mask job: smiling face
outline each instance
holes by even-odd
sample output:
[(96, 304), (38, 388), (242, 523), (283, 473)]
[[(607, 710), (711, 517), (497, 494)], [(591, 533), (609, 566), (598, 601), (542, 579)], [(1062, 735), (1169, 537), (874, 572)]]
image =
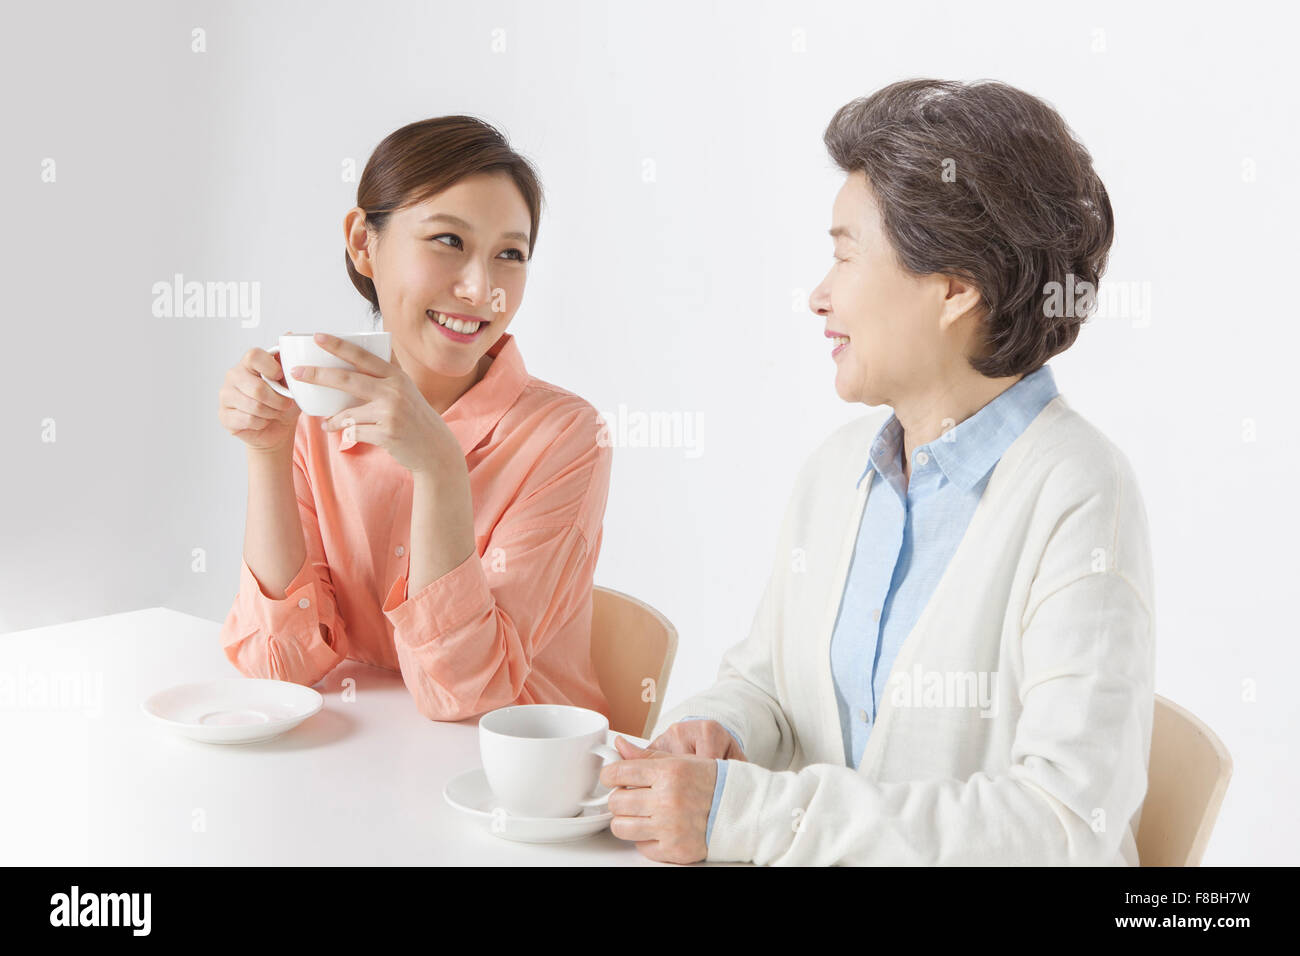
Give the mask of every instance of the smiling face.
[(969, 371), (964, 357), (977, 331), (977, 322), (967, 320), (979, 302), (979, 291), (963, 281), (939, 275), (916, 276), (902, 268), (883, 230), (880, 212), (865, 175), (858, 170), (847, 177), (834, 202), (831, 231), (836, 262), (810, 297), (809, 308), (823, 319), (826, 334), (849, 339), (845, 345), (828, 338), (836, 367), (835, 388), (843, 401), (894, 405), (934, 390), (946, 380), (965, 378)]
[[(394, 356), (427, 396), (440, 392), (440, 378), (467, 388), (481, 375), (485, 353), (503, 336), (522, 300), (525, 284), (531, 222), (528, 206), (509, 174), (482, 173), (469, 176), (421, 203), (400, 209), (390, 215), (380, 237), (366, 230), (364, 211), (354, 207), (345, 221), (346, 242), (356, 270), (374, 281), (385, 330), (392, 334)], [(456, 317), (449, 328), (438, 320), (449, 316)], [(459, 392), (452, 387), (452, 401)]]

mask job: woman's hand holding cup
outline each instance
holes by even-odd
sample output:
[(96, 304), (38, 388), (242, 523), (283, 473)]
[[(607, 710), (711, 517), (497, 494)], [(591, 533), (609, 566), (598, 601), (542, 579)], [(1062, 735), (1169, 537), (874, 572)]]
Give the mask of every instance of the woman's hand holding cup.
[(261, 348), (254, 347), (244, 354), (241, 360), (227, 372), (219, 394), (219, 419), (223, 427), (247, 446), (251, 451), (264, 452), (279, 451), (292, 446), (298, 417), (302, 412), (295, 401), (276, 392), (262, 379), (262, 373), (273, 380), (284, 381), (285, 377), (278, 357)]

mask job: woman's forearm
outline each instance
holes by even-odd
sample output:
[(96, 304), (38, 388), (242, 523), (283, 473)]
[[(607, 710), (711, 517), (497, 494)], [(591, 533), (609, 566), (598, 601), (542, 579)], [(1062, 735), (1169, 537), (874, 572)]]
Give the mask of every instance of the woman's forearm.
[(473, 506), (468, 473), (462, 458), (450, 465), (428, 472), (413, 472), (413, 491), (407, 596), (413, 595), (464, 562), (476, 550), (473, 519)]
[(244, 551), (244, 560), (269, 597), (283, 600), (288, 585), (301, 569), (306, 558), (304, 534), (299, 513), (293, 477), (292, 447), (282, 451), (264, 452), (250, 449), (248, 453), (248, 497)]

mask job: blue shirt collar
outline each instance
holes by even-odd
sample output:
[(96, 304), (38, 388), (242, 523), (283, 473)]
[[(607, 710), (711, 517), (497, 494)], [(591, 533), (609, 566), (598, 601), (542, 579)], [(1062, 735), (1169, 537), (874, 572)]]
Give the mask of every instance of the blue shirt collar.
[[(952, 483), (968, 491), (975, 487), (1039, 413), (1059, 393), (1050, 367), (1045, 364), (1037, 370), (1025, 376), (1000, 394), (973, 415), (949, 429), (938, 438), (913, 451), (914, 455), (923, 449), (936, 461), (946, 478)], [(878, 431), (870, 447), (868, 464), (857, 482), (859, 487), (872, 467), (884, 477), (895, 471), (901, 472), (902, 425), (892, 413)]]

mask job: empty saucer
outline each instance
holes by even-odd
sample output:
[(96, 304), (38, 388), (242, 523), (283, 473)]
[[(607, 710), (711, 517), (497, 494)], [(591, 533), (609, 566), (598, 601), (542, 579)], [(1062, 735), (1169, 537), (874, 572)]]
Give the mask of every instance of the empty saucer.
[(251, 678), (228, 678), (180, 685), (155, 693), (142, 702), (142, 710), (155, 721), (173, 731), (195, 740), (211, 743), (231, 744), (264, 741), (279, 736), (315, 714), (323, 707), (323, 696), (312, 688), (286, 681)]

